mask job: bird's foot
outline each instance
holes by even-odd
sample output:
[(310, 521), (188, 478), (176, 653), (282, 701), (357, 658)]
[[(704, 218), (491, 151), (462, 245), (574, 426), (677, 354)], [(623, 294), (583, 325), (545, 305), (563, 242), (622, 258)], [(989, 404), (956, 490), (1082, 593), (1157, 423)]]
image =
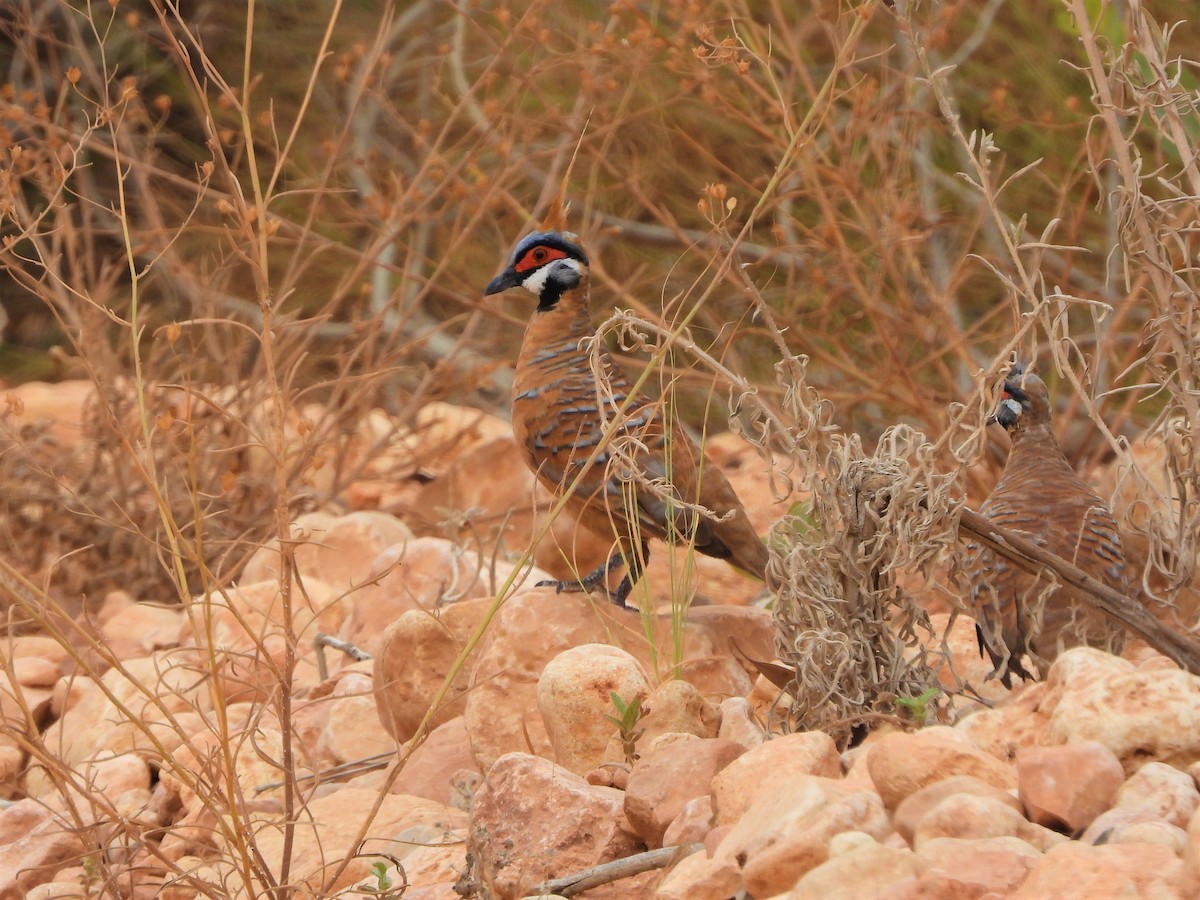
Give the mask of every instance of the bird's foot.
[(621, 553), (616, 553), (611, 558), (581, 579), (554, 580), (548, 579), (536, 583), (536, 587), (554, 587), (557, 593), (595, 593), (602, 592), (608, 597), (609, 601), (622, 608), (631, 589), (632, 582), (628, 573), (623, 579), (614, 592), (606, 587), (609, 574), (619, 566), (623, 564), (624, 558)]
[(618, 555), (581, 579), (575, 580), (543, 580), (536, 583), (536, 587), (554, 587), (557, 593), (604, 593), (612, 604), (625, 609), (625, 601), (631, 591), (632, 579), (628, 573), (613, 591), (606, 587), (607, 577), (621, 557)]

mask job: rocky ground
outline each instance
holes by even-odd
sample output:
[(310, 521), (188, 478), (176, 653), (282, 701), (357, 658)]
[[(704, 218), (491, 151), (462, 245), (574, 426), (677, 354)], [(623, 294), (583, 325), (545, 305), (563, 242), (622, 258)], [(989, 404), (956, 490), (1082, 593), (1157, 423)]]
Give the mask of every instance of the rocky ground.
[[(561, 878), (663, 847), (636, 875), (603, 868), (587, 898), (1060, 898), (1200, 896), (1200, 680), (1142, 646), (1119, 658), (1084, 648), (1060, 656), (1045, 682), (1007, 690), (984, 677), (969, 619), (935, 613), (950, 653), (935, 655), (944, 686), (970, 682), (983, 701), (957, 696), (943, 723), (915, 730), (882, 727), (844, 753), (824, 733), (767, 734), (778, 691), (747, 661), (775, 655), (772, 616), (754, 604), (762, 587), (716, 561), (695, 561), (702, 596), (676, 632), (665, 604), (690, 560), (659, 548), (650, 572), (649, 616), (532, 585), (602, 558), (606, 547), (530, 509), (540, 496), (518, 458), (505, 423), (469, 411), (433, 406), (408, 444), (439, 440), (427, 472), (409, 484), (364, 478), (341, 497), (350, 512), (307, 514), (293, 524), (297, 581), (288, 610), (281, 599), (279, 542), (258, 548), (234, 589), (183, 608), (148, 604), (117, 590), (104, 597), (79, 635), (26, 634), (3, 641), (0, 716), (0, 898), (245, 896), (269, 877), (311, 895), (402, 896), (409, 900), (524, 897)], [(771, 499), (753, 451), (724, 435), (710, 445), (763, 532), (783, 509)], [(336, 635), (373, 655), (363, 662), (314, 644), (318, 633)], [(546, 526), (530, 571), (514, 569), (515, 554)], [(303, 777), (292, 797), (279, 782), (288, 760)], [(619, 728), (615, 695), (638, 711)], [(498, 607), (493, 598), (510, 577), (519, 587)]]

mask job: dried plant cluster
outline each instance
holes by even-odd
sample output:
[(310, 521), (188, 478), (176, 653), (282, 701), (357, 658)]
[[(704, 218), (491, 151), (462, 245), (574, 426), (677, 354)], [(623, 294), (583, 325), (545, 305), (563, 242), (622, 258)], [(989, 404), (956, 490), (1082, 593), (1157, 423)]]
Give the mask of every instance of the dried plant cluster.
[[(903, 587), (954, 568), (956, 515), (991, 489), (1004, 453), (984, 426), (998, 378), (1014, 356), (1035, 360), (1051, 385), (1064, 449), (1081, 472), (1105, 463), (1147, 596), (1178, 629), (1196, 629), (1195, 612), (1179, 613), (1200, 549), (1200, 307), (1196, 292), (1200, 39), (1171, 24), (1177, 4), (1063, 0), (1048, 27), (1041, 6), (976, 0), (793, 4), (762, 0), (556, 4), (543, 0), (397, 4), (16, 0), (0, 10), (0, 319), (5, 331), (4, 381), (77, 377), (94, 385), (89, 415), (72, 437), (29, 424), (17, 407), (0, 411), (0, 602), (11, 630), (41, 628), (77, 646), (66, 624), (79, 605), (113, 587), (196, 614), (234, 583), (247, 556), (304, 510), (340, 507), (352, 482), (417, 477), (428, 460), (395, 453), (397, 433), (433, 400), (448, 399), (503, 413), (528, 300), (481, 300), (497, 261), (566, 183), (569, 226), (587, 239), (601, 337), (678, 418), (701, 430), (729, 420), (771, 459), (776, 492), (797, 504), (771, 536), (781, 658), (797, 672), (780, 707), (782, 728), (825, 728), (842, 740), (932, 683), (922, 652), (928, 619)], [(257, 714), (289, 727), (294, 652), (273, 672), (280, 688)], [(233, 777), (204, 788), (217, 819), (246, 804)], [(243, 844), (239, 871), (246, 882), (282, 892)], [(281, 754), (289, 822), (300, 798), (295, 760)], [(285, 606), (298, 591), (283, 541), (279, 591)], [(121, 660), (77, 653), (81, 672), (98, 675)], [(212, 731), (230, 769), (236, 753), (226, 721)], [(53, 769), (51, 748), (29, 750)]]

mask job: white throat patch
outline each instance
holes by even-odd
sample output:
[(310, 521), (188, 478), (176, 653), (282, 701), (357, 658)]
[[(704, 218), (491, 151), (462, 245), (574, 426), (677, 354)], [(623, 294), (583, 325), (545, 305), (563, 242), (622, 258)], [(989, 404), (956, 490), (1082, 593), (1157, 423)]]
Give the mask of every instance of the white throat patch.
[(1020, 403), (1011, 397), (1002, 401), (1001, 405), (1012, 413), (1014, 417), (1019, 417), (1022, 412), (1022, 407)]
[(540, 296), (552, 271), (557, 267), (566, 267), (574, 271), (577, 275), (581, 273), (581, 266), (578, 260), (564, 258), (552, 262), (539, 268), (524, 279), (521, 283), (524, 288), (535, 295)]

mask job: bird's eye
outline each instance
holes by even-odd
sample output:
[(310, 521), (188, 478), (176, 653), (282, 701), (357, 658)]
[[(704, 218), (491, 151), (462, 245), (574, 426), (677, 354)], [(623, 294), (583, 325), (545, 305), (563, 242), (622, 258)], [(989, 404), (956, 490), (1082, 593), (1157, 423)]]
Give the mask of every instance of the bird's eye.
[(536, 262), (544, 262), (548, 255), (546, 248), (538, 247), (533, 252), (533, 257)]

